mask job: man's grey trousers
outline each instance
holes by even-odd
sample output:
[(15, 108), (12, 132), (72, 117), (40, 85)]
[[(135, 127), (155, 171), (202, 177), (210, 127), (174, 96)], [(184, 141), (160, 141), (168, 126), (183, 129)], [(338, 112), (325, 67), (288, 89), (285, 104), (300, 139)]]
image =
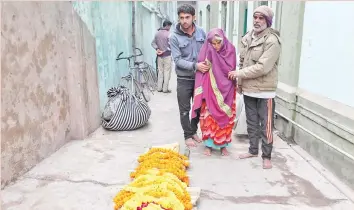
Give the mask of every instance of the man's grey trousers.
[(157, 63), (158, 75), (158, 79), (157, 90), (160, 91), (166, 92), (168, 91), (169, 83), (171, 75), (172, 64), (172, 60), (171, 56), (168, 56), (164, 57), (158, 57), (157, 59), (158, 65)]
[(254, 155), (258, 155), (259, 147), (259, 142), (260, 138), (262, 142), (261, 150), (262, 148), (262, 159), (271, 159), (271, 154), (273, 146), (273, 122), (274, 114), (273, 116), (274, 108), (273, 110), (274, 103), (273, 105), (274, 100), (271, 98), (267, 99), (251, 97), (244, 94), (244, 99), (246, 116), (247, 126), (247, 130), (250, 142), (249, 153)]
[(190, 120), (191, 100), (193, 100), (194, 88), (195, 79), (187, 79), (189, 78), (183, 79), (177, 78), (177, 96), (179, 108), (181, 125), (184, 132), (184, 137), (186, 141), (188, 138), (192, 138), (193, 135), (197, 133), (198, 126), (200, 113), (198, 112), (201, 110), (198, 110), (197, 117)]

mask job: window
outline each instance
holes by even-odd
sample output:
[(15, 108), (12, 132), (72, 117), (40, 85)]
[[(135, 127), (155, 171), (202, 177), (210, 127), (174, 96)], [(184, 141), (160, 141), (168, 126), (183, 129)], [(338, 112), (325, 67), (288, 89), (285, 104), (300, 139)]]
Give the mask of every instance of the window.
[(210, 29), (210, 4), (209, 4), (206, 9), (207, 9), (206, 20), (206, 29), (205, 27), (206, 31), (209, 31)]
[(222, 18), (221, 20), (222, 26), (221, 26), (224, 31), (226, 31), (227, 19), (227, 1), (222, 1), (221, 4), (222, 5), (221, 10), (221, 18)]
[(260, 1), (260, 5), (264, 5), (268, 6), (268, 1)]

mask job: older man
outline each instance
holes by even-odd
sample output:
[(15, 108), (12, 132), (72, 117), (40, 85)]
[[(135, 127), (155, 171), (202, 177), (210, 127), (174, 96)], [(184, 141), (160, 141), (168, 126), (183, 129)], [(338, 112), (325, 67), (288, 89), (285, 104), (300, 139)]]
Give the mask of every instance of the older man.
[(253, 14), (253, 29), (244, 36), (241, 41), (240, 58), (240, 70), (231, 72), (228, 76), (232, 79), (238, 78), (238, 92), (244, 94), (244, 98), (247, 123), (247, 130), (250, 141), (250, 145), (248, 153), (240, 155), (241, 159), (254, 157), (258, 157), (259, 145), (259, 139), (262, 138), (262, 150), (263, 168), (268, 169), (272, 168), (271, 159), (271, 154), (273, 146), (273, 102), (276, 92), (278, 80), (278, 65), (281, 49), (281, 44), (278, 32), (271, 28), (274, 13), (270, 7), (266, 6), (261, 6), (256, 8)]

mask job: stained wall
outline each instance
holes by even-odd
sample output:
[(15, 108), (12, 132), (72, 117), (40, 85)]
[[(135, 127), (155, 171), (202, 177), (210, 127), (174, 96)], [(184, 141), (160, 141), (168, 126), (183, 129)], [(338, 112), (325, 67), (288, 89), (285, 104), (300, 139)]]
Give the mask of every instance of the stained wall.
[(95, 40), (89, 30), (73, 9), (70, 2), (2, 2), (1, 7), (1, 133), (1, 184), (2, 188), (12, 180), (23, 174), (39, 162), (50, 155), (71, 139), (82, 139), (99, 126), (99, 108)]

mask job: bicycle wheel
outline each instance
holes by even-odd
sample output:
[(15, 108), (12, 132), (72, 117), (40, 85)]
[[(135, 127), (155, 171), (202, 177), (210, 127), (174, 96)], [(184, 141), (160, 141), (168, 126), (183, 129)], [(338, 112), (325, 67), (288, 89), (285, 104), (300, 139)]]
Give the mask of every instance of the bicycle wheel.
[(157, 84), (158, 77), (157, 76), (157, 70), (152, 67), (154, 66), (148, 65), (149, 70), (151, 73), (153, 81)]
[(145, 86), (143, 86), (142, 91), (141, 93), (145, 101), (148, 102), (151, 100), (150, 94), (150, 90), (147, 90), (149, 89)]
[(152, 82), (157, 83), (157, 71), (153, 68), (154, 67), (150, 65), (146, 63), (145, 63), (144, 69), (148, 72)]
[(154, 81), (153, 75), (151, 71), (147, 68), (145, 69), (144, 69), (143, 73), (146, 78), (147, 82), (148, 80), (148, 85), (150, 89), (152, 92), (157, 90), (157, 82)]
[(136, 70), (135, 68), (135, 73), (137, 73), (137, 79), (135, 80), (136, 82), (140, 87), (140, 92), (139, 92), (146, 102), (149, 102), (151, 100), (150, 93), (151, 92), (152, 94), (152, 92), (149, 88), (149, 80), (147, 76), (143, 70), (144, 69), (138, 68)]
[(143, 86), (135, 79), (133, 79), (134, 83), (134, 93), (137, 98), (141, 99), (146, 96), (143, 95)]
[(147, 72), (144, 68), (141, 73), (142, 74), (145, 81), (146, 81), (147, 89), (148, 87), (150, 91), (153, 92), (155, 90), (153, 81), (152, 80), (150, 74), (149, 76), (149, 72)]
[(149, 79), (148, 79), (150, 83), (156, 83), (156, 87), (157, 85), (158, 76), (157, 78), (157, 71), (153, 68), (154, 67), (145, 62), (143, 62), (140, 66), (140, 68), (144, 70), (144, 71), (148, 73), (148, 75)]

